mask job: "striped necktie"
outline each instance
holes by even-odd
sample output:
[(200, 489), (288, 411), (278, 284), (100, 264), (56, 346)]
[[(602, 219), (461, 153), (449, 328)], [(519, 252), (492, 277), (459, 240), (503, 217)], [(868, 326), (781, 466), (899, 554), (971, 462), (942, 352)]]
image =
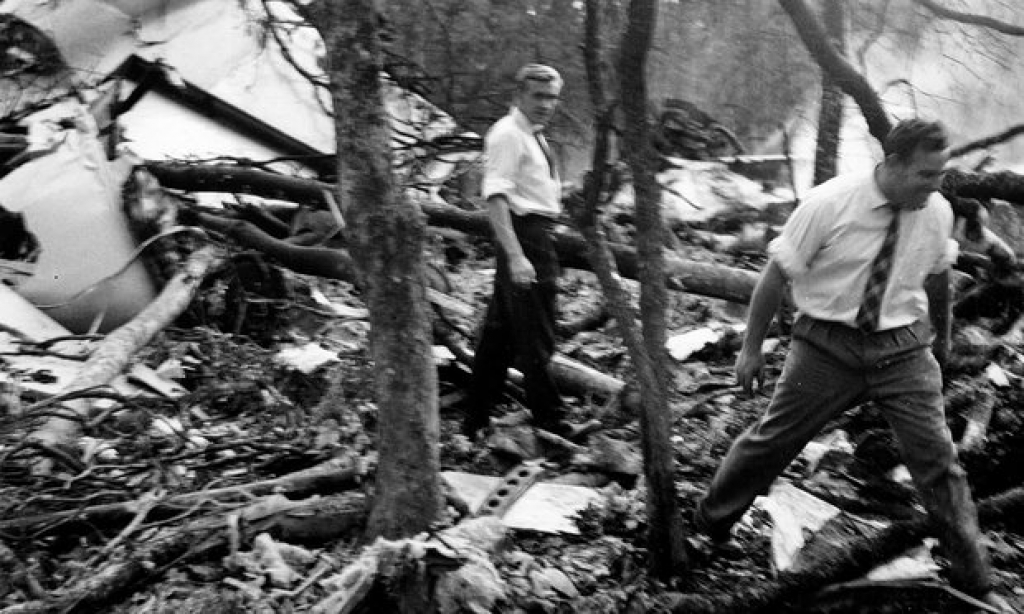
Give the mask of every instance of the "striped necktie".
[(893, 216), (880, 250), (872, 263), (862, 302), (855, 321), (856, 327), (865, 332), (873, 332), (877, 330), (881, 311), (882, 300), (885, 293), (892, 266), (898, 232), (899, 220), (899, 211), (893, 210)]

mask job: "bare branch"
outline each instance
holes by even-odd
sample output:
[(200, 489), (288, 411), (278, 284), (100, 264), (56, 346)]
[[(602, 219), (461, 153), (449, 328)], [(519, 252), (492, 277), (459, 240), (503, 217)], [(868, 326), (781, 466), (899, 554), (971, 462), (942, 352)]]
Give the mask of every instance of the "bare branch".
[(779, 0), (779, 4), (789, 15), (800, 37), (808, 51), (822, 69), (843, 91), (857, 102), (873, 136), (881, 142), (891, 129), (891, 122), (876, 93), (867, 81), (836, 49), (831, 43), (823, 26), (804, 0)]
[(324, 101), (317, 92), (322, 91), (326, 93), (329, 100), (331, 93), (330, 83), (325, 75), (317, 75), (310, 72), (303, 67), (292, 54), (289, 44), (283, 39), (279, 28), (281, 24), (273, 13), (268, 0), (261, 0), (267, 19), (266, 28), (274, 39), (284, 59), (305, 79), (315, 88), (314, 96), (322, 110), (329, 116), (333, 115), (332, 110), (327, 107)]
[(1024, 133), (1024, 124), (1019, 124), (1000, 133), (964, 144), (951, 150), (951, 157), (956, 158), (978, 150), (987, 148), (1010, 140)]
[(952, 10), (941, 5), (933, 0), (913, 0), (918, 4), (926, 8), (940, 18), (951, 20), (966, 24), (979, 26), (1012, 36), (1024, 36), (1024, 26), (1015, 25), (988, 16)]

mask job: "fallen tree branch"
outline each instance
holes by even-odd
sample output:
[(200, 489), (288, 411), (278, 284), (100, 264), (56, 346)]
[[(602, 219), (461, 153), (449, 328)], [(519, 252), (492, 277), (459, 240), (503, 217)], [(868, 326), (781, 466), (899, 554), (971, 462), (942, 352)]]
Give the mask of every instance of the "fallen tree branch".
[(1003, 171), (992, 173), (976, 173), (955, 169), (951, 169), (944, 173), (940, 191), (946, 197), (954, 196), (962, 198), (993, 199), (1005, 200), (1015, 205), (1018, 212), (1024, 203), (1024, 176), (1010, 171)]
[[(742, 269), (687, 260), (666, 254), (664, 264), (667, 285), (673, 289), (743, 303), (748, 303), (757, 279), (757, 273)], [(466, 211), (452, 206), (423, 202), (422, 207), (432, 225), (444, 226), (476, 234), (488, 234), (490, 230), (485, 211)], [(560, 262), (563, 266), (585, 270), (593, 270), (587, 256), (588, 248), (586, 240), (574, 231), (562, 226), (558, 232), (553, 233), (553, 239)], [(640, 262), (635, 250), (628, 246), (614, 243), (607, 243), (618, 272), (622, 277), (637, 280), (640, 272)]]
[[(161, 529), (156, 536), (140, 544), (127, 556), (98, 570), (90, 570), (86, 576), (54, 593), (50, 599), (26, 602), (2, 609), (0, 614), (62, 613), (106, 611), (109, 605), (124, 597), (144, 582), (157, 578), (171, 566), (185, 561), (226, 551), (228, 533), (225, 529), (225, 517), (200, 518), (182, 527)], [(337, 529), (352, 531), (365, 520), (365, 495), (352, 493), (345, 495), (343, 505), (338, 506), (346, 512), (330, 519)], [(267, 506), (267, 501), (260, 500), (247, 507), (245, 515), (254, 533), (267, 531), (274, 525), (281, 506)], [(314, 507), (320, 504), (319, 498), (289, 506), (288, 512), (295, 513), (307, 507)]]
[(918, 4), (926, 8), (939, 17), (969, 25), (984, 27), (1003, 34), (1014, 36), (1024, 36), (1024, 26), (1018, 25), (997, 19), (986, 15), (964, 12), (948, 8), (933, 0), (913, 0)]
[(273, 236), (251, 222), (198, 211), (197, 218), (202, 226), (222, 233), (244, 247), (255, 249), (275, 259), (287, 268), (298, 273), (348, 281), (354, 283), (358, 282), (358, 273), (352, 259), (345, 250), (313, 245), (299, 245)]
[[(132, 320), (110, 333), (98, 346), (75, 377), (61, 393), (64, 394), (105, 384), (120, 374), (125, 369), (134, 353), (144, 346), (160, 331), (176, 319), (189, 305), (206, 274), (220, 262), (219, 252), (213, 246), (206, 246), (193, 253), (182, 269), (166, 285), (159, 295)], [(50, 445), (67, 444), (79, 431), (79, 422), (61, 416), (53, 416), (29, 434), (28, 438)], [(90, 405), (84, 399), (67, 404), (68, 409), (83, 418), (87, 415)]]
[(135, 510), (135, 515), (126, 527), (113, 539), (106, 543), (101, 551), (89, 559), (86, 564), (86, 568), (93, 568), (109, 555), (114, 552), (117, 547), (137, 530), (141, 527), (149, 515), (158, 504), (163, 495), (161, 491), (153, 491), (132, 502), (132, 506)]
[(1000, 614), (999, 610), (946, 584), (939, 581), (914, 579), (915, 580), (857, 580), (828, 586), (817, 594), (814, 598), (831, 598), (841, 593), (855, 591), (867, 591), (876, 592), (880, 590), (896, 590), (902, 593), (909, 590), (919, 589), (930, 590), (943, 593), (977, 610), (996, 614)]
[(977, 150), (986, 149), (995, 145), (1003, 143), (1012, 139), (1024, 133), (1024, 125), (1018, 124), (1007, 129), (997, 134), (960, 145), (950, 150), (950, 154), (951, 158), (956, 158), (967, 154)]
[[(669, 605), (669, 612), (681, 614), (739, 614), (777, 612), (780, 603), (813, 593), (829, 585), (858, 578), (876, 566), (901, 554), (932, 533), (932, 526), (928, 518), (922, 515), (914, 519), (897, 522), (875, 532), (817, 552), (813, 558), (814, 563), (782, 573), (774, 580), (752, 585), (737, 584), (730, 593), (711, 598), (695, 594), (676, 594)], [(1024, 487), (1019, 487), (978, 502), (979, 523), (985, 526), (1003, 526), (1011, 530), (1020, 530), (1024, 523)]]
[[(610, 400), (620, 400), (628, 404), (627, 399), (621, 398), (626, 388), (626, 382), (558, 353), (552, 356), (550, 369), (561, 391), (576, 395), (595, 394)], [(455, 298), (435, 290), (430, 290), (427, 297), (433, 305), (445, 312), (464, 318), (476, 317), (473, 307)], [(458, 359), (466, 361), (468, 367), (472, 368), (474, 353), (455, 341), (450, 334), (441, 339)], [(522, 384), (522, 374), (514, 369), (509, 369), (509, 382), (518, 386)], [(626, 409), (637, 409), (634, 405)]]
[[(176, 163), (150, 162), (146, 165), (164, 187), (189, 191), (237, 192), (300, 203), (319, 208), (329, 206), (324, 196), (334, 188), (331, 184), (313, 180), (290, 177), (262, 171), (225, 165), (195, 165)], [(758, 275), (751, 271), (685, 260), (665, 255), (665, 269), (669, 288), (742, 303), (748, 302)], [(492, 232), (485, 211), (466, 211), (453, 206), (421, 201), (420, 206), (431, 225), (448, 227), (484, 236)], [(582, 236), (563, 227), (553, 238), (563, 266), (591, 270), (586, 256), (586, 243)], [(625, 245), (609, 244), (620, 274), (631, 279), (638, 279), (641, 266), (634, 250)]]
[[(293, 498), (300, 498), (315, 494), (327, 494), (354, 487), (365, 473), (362, 461), (357, 457), (342, 457), (311, 468), (276, 478), (253, 483), (180, 494), (157, 502), (147, 514), (150, 519), (166, 518), (190, 508), (207, 503), (242, 503), (257, 497), (273, 493), (286, 494)], [(140, 508), (140, 501), (126, 501), (37, 515), (20, 517), (0, 522), (0, 534), (32, 534), (37, 537), (59, 531), (65, 533), (74, 531), (76, 526), (117, 526), (133, 518)]]

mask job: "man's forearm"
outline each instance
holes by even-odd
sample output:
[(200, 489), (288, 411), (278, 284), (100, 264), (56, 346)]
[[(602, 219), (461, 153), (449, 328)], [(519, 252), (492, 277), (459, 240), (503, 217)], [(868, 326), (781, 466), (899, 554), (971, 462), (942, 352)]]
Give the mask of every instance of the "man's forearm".
[(512, 223), (512, 215), (507, 198), (502, 195), (496, 195), (488, 198), (488, 215), (496, 241), (501, 249), (510, 260), (523, 256), (523, 252)]
[(951, 341), (951, 328), (952, 324), (950, 279), (949, 268), (940, 273), (929, 276), (924, 284), (928, 302), (929, 313), (935, 336), (932, 347), (933, 352), (940, 364), (944, 367), (948, 358)]
[(744, 347), (751, 350), (755, 349), (759, 350), (767, 334), (768, 329), (781, 304), (786, 285), (786, 278), (778, 264), (772, 258), (766, 266), (755, 287), (749, 307), (747, 322), (747, 329), (744, 341)]

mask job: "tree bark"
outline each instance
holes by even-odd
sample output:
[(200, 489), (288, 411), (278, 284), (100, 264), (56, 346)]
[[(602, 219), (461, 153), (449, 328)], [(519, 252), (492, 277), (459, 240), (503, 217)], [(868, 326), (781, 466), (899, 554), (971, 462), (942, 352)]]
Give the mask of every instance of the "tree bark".
[[(552, 357), (550, 367), (551, 373), (561, 391), (574, 395), (594, 394), (619, 403), (627, 410), (635, 409), (624, 396), (626, 385), (622, 380), (606, 374), (556, 352)], [(433, 291), (429, 293), (431, 302), (437, 308), (466, 319), (478, 318), (472, 306), (439, 292)], [(441, 341), (451, 350), (453, 354), (469, 368), (472, 367), (474, 354), (458, 340), (454, 339), (454, 334), (449, 334)], [(508, 381), (517, 386), (522, 385), (522, 373), (510, 368), (508, 372)]]
[[(26, 602), (0, 610), (0, 614), (40, 614), (108, 611), (111, 606), (145, 581), (157, 578), (171, 565), (225, 551), (229, 542), (223, 516), (196, 519), (183, 526), (163, 529), (155, 537), (135, 545), (123, 558), (85, 575), (73, 584), (62, 588), (45, 601)], [(360, 493), (346, 495), (339, 504), (343, 512), (334, 514), (333, 521), (336, 530), (349, 532), (358, 526), (364, 516), (365, 496)], [(270, 530), (274, 522), (273, 518), (259, 517), (258, 507), (262, 503), (258, 501), (249, 507), (256, 515), (243, 513), (260, 532)], [(321, 499), (297, 503), (295, 510), (319, 506)]]
[(944, 175), (941, 189), (942, 193), (948, 197), (954, 196), (963, 198), (994, 199), (1006, 200), (1014, 204), (1019, 212), (1024, 204), (1024, 175), (1006, 171), (991, 173), (974, 173), (952, 169)]
[(284, 175), (255, 168), (224, 164), (210, 165), (160, 161), (147, 161), (146, 167), (158, 180), (163, 187), (188, 191), (206, 192), (243, 193), (271, 199), (283, 200), (311, 206), (326, 207), (325, 194), (333, 194), (337, 188), (332, 184), (315, 180)]
[(256, 249), (273, 258), (283, 266), (295, 272), (351, 282), (358, 286), (363, 285), (350, 255), (345, 250), (326, 247), (299, 245), (274, 237), (254, 224), (243, 220), (229, 219), (215, 214), (199, 213), (198, 218), (203, 227), (219, 231), (244, 247)]
[[(282, 494), (294, 499), (317, 494), (330, 494), (356, 485), (363, 472), (358, 459), (346, 458), (340, 460), (272, 479), (252, 483), (176, 495), (158, 503), (148, 517), (153, 520), (181, 513), (185, 509), (207, 502), (223, 504), (233, 502), (249, 501), (253, 498), (271, 494)], [(137, 506), (136, 501), (126, 501), (29, 516), (18, 517), (0, 522), (0, 532), (7, 534), (23, 534), (31, 532), (34, 539), (58, 531), (65, 535), (76, 530), (79, 523), (88, 531), (94, 531), (96, 526), (116, 526), (131, 519)]]
[(398, 188), (391, 168), (390, 131), (379, 77), (383, 66), (378, 14), (373, 0), (321, 0), (306, 6), (314, 13), (327, 50), (328, 73), (331, 81), (338, 154), (339, 200), (350, 224), (351, 253), (365, 279), (365, 299), (370, 315), (370, 352), (375, 365), (375, 392), (379, 414), (378, 443), (380, 459), (375, 482), (374, 505), (367, 525), (367, 539), (383, 536), (390, 539), (413, 535), (430, 528), (442, 508), (438, 447), (439, 430), (437, 373), (432, 360), (432, 342), (425, 259), (426, 222), (421, 212)]
[[(842, 89), (828, 73), (823, 73), (814, 169), (814, 186), (823, 183), (836, 175), (838, 155), (843, 118), (844, 95)], [(844, 55), (845, 39), (845, 25), (844, 6), (841, 0), (824, 0), (823, 19), (830, 41), (836, 47), (837, 54)]]
[[(326, 208), (325, 191), (335, 189), (331, 184), (311, 180), (288, 177), (254, 169), (242, 170), (229, 165), (205, 166), (158, 162), (151, 162), (146, 165), (164, 187), (189, 191), (237, 192), (307, 204)], [(748, 302), (758, 275), (752, 271), (686, 260), (669, 256), (665, 260), (668, 286), (673, 289), (741, 303)], [(492, 231), (484, 211), (467, 211), (453, 206), (424, 202), (419, 205), (431, 225), (452, 228), (479, 235), (487, 235)], [(590, 270), (591, 266), (586, 256), (586, 242), (580, 235), (569, 232), (559, 232), (553, 236), (562, 266)], [(631, 279), (639, 279), (640, 262), (635, 251), (627, 245), (608, 244), (620, 274)]]
[(881, 143), (892, 128), (891, 121), (873, 88), (841, 54), (831, 44), (827, 33), (814, 14), (803, 0), (779, 0), (780, 5), (789, 15), (800, 37), (809, 52), (823, 70), (840, 87), (857, 102), (868, 125), (870, 133)]
[(635, 196), (640, 293), (640, 307), (643, 341), (636, 349), (642, 360), (637, 366), (642, 406), (640, 418), (641, 442), (647, 486), (648, 556), (653, 575), (664, 578), (680, 575), (688, 568), (685, 538), (677, 503), (670, 438), (671, 426), (667, 395), (669, 358), (665, 349), (667, 339), (666, 326), (667, 290), (663, 251), (665, 232), (660, 200), (660, 187), (653, 173), (657, 159), (651, 143), (647, 118), (648, 98), (645, 74), (648, 54), (655, 27), (658, 0), (631, 0), (628, 11), (629, 19), (622, 40), (619, 70), (623, 119), (623, 153), (632, 173)]
[[(782, 573), (775, 580), (738, 586), (732, 593), (710, 598), (700, 595), (678, 595), (669, 607), (670, 612), (693, 614), (745, 614), (778, 612), (783, 601), (805, 597), (830, 584), (851, 580), (866, 573), (874, 567), (899, 555), (917, 544), (933, 532), (931, 523), (923, 516), (909, 520), (896, 522), (881, 530), (839, 543), (822, 543), (811, 560), (814, 564), (801, 566)], [(1016, 488), (978, 502), (979, 523), (985, 527), (1000, 526), (1012, 531), (1020, 530), (1024, 516), (1024, 488)]]

